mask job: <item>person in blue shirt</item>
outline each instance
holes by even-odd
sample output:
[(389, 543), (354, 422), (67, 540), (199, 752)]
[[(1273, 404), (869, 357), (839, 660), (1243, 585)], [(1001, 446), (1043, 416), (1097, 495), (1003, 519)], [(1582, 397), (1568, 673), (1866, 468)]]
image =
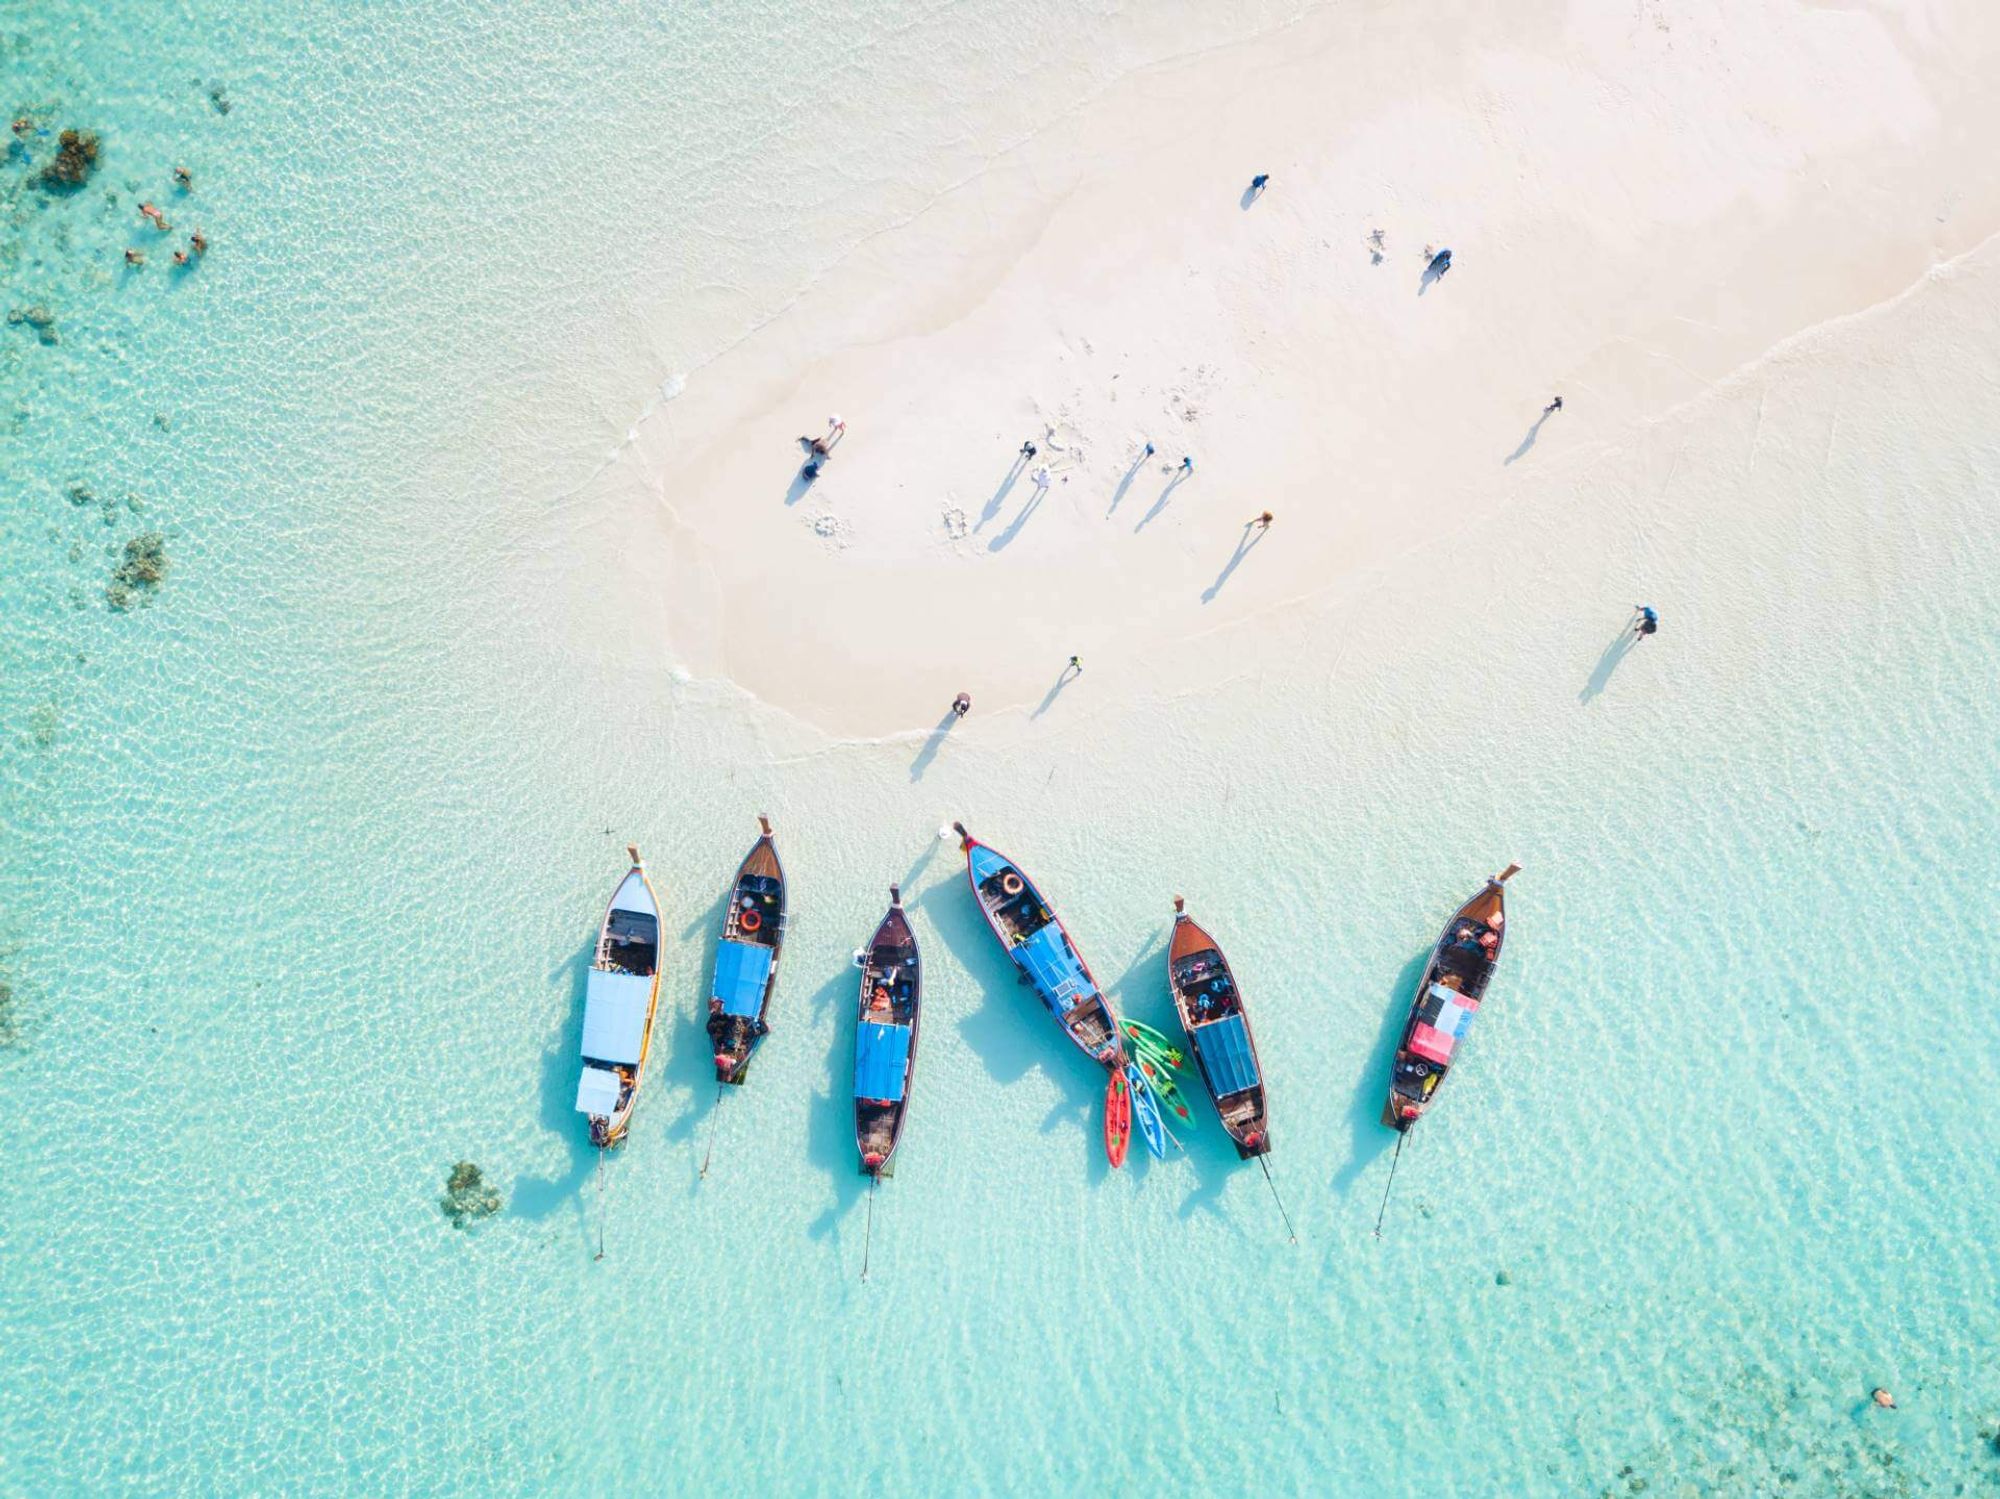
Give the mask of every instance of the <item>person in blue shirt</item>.
[(1636, 638), (1643, 638), (1658, 632), (1658, 615), (1652, 606), (1640, 604), (1635, 606), (1636, 614), (1633, 627)]

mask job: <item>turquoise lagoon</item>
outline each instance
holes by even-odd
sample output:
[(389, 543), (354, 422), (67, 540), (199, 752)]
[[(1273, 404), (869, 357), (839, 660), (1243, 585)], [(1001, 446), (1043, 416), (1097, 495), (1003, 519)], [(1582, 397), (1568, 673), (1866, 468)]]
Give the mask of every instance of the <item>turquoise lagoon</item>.
[[(7, 303), (51, 310), (58, 342), (1, 329), (0, 1028), (0, 1492), (54, 1493), (1129, 1492), (1144, 1484), (1288, 1492), (1949, 1494), (2000, 1484), (1996, 1044), (1986, 972), (2000, 761), (1993, 548), (2000, 273), (1982, 251), (1883, 307), (1805, 336), (1617, 450), (1572, 460), (1448, 543), (1456, 597), (1479, 599), (1480, 642), (1404, 646), (1421, 588), (1370, 578), (1274, 619), (1279, 658), (1195, 700), (1134, 700), (1009, 741), (835, 743), (623, 641), (586, 656), (550, 624), (522, 549), (643, 408), (798, 292), (848, 243), (914, 209), (1053, 97), (1146, 60), (1147, 37), (1109, 8), (1081, 19), (1076, 59), (981, 90), (965, 137), (898, 155), (882, 121), (898, 69), (995, 69), (1028, 8), (938, 6), (899, 26), (758, 7), (591, 24), (553, 6), (304, 13), (269, 4), (219, 10), (8, 8), (9, 106), (104, 132), (98, 180), (65, 200), (27, 186), (49, 138), (6, 164)], [(1036, 872), (1124, 1008), (1163, 1024), (1162, 948), (1175, 892), (1221, 937), (1251, 994), (1274, 1096), (1275, 1177), (1301, 1233), (1288, 1245), (1262, 1180), (1205, 1120), (1181, 1162), (1101, 1166), (1093, 1078), (1010, 981), (935, 830), (956, 815)], [(570, 1104), (586, 939), (630, 838), (649, 852), (673, 938), (650, 1089), (602, 1190)], [(1460, 1075), (1404, 1153), (1383, 1238), (1371, 1234), (1393, 1142), (1376, 1124), (1388, 1050), (1419, 959), (1452, 906), (1508, 858), (1520, 860), (1509, 954)], [(897, 878), (925, 943), (931, 1001), (905, 1151), (875, 1204), (870, 1282), (845, 1098), (850, 967)], [(777, 822), (795, 906), (774, 1034), (696, 1179), (714, 1097), (696, 1015), (720, 893), (762, 810)], [(217, 245), (196, 274), (118, 268), (145, 196)], [(117, 613), (103, 594), (127, 538), (162, 533), (171, 571), (152, 602)], [(436, 1202), (457, 1159), (479, 1161), (508, 1199), (495, 1220), (454, 1232)], [(1636, 652), (1609, 650), (1624, 608), (1643, 592), (1667, 626)], [(849, 38), (837, 66), (802, 67), (814, 26)], [(686, 308), (667, 348), (636, 332), (659, 307)], [(663, 213), (629, 184), (664, 180), (678, 195)]]

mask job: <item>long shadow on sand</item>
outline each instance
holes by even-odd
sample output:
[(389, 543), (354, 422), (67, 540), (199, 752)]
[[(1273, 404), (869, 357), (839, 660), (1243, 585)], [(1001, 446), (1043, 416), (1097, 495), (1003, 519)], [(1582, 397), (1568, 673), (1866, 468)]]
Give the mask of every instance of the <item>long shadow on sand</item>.
[(1396, 1132), (1381, 1122), (1394, 1056), (1418, 985), (1434, 949), (1434, 944), (1422, 948), (1399, 972), (1380, 1031), (1357, 1078), (1348, 1117), (1353, 1143), (1349, 1156), (1332, 1181), (1334, 1191), (1344, 1196), (1365, 1170), (1395, 1143)]
[(562, 1141), (568, 1153), (567, 1168), (550, 1177), (516, 1176), (510, 1195), (510, 1212), (532, 1221), (543, 1221), (565, 1207), (575, 1207), (580, 1227), (585, 1225), (585, 1202), (581, 1193), (597, 1163), (598, 1152), (589, 1142), (587, 1122), (573, 1108), (581, 1059), (580, 1047), (587, 975), (597, 944), (593, 936), (551, 976), (568, 978), (569, 997), (557, 1034), (543, 1054), (539, 1094), (540, 1123)]
[(978, 987), (983, 1002), (956, 1022), (962, 1037), (996, 1083), (1007, 1088), (1040, 1067), (1058, 1082), (1062, 1095), (1041, 1124), (1044, 1134), (1071, 1127), (1085, 1161), (1090, 1185), (1098, 1184), (1110, 1173), (1101, 1148), (1101, 1134), (1090, 1126), (1103, 1091), (1102, 1071), (1073, 1046), (1000, 950), (968, 890), (949, 882), (933, 887), (915, 904), (925, 915), (931, 932), (951, 951)]
[(1526, 455), (1534, 446), (1538, 439), (1540, 431), (1552, 413), (1545, 410), (1527, 431), (1517, 448), (1503, 460), (1503, 466), (1511, 465)]
[(1031, 713), (1031, 719), (1036, 719), (1042, 716), (1053, 706), (1064, 689), (1081, 675), (1081, 669), (1073, 670), (1066, 664), (1063, 670), (1048, 690), (1043, 699)]
[(1201, 595), (1201, 600), (1204, 605), (1213, 601), (1254, 547), (1269, 533), (1267, 528), (1259, 529), (1254, 521), (1246, 524), (1233, 552), (1213, 582)]
[(1637, 642), (1638, 637), (1629, 624), (1620, 628), (1619, 633), (1606, 647), (1585, 685), (1578, 695), (1579, 703), (1587, 705), (1604, 691), (1617, 667)]
[(1049, 491), (1050, 486), (1038, 483), (1032, 496), (1004, 531), (993, 538), (989, 543), (989, 552), (999, 552), (1016, 539), (1034, 514), (1038, 511)]
[(948, 708), (940, 721), (927, 735), (923, 744), (911, 765), (909, 774), (912, 782), (920, 780), (942, 748), (950, 732), (958, 721), (959, 714)]
[(1143, 451), (1135, 457), (1116, 488), (1106, 512), (1107, 518), (1115, 512), (1149, 456), (1148, 452)]
[(1017, 455), (997, 489), (982, 510), (972, 529), (976, 533), (997, 517), (1008, 495), (1026, 468), (1029, 461), (1025, 455)]
[(1134, 528), (1134, 534), (1140, 532), (1166, 509), (1177, 489), (1189, 475), (1186, 470), (1176, 472), (1168, 482), (1150, 509), (1143, 515)]

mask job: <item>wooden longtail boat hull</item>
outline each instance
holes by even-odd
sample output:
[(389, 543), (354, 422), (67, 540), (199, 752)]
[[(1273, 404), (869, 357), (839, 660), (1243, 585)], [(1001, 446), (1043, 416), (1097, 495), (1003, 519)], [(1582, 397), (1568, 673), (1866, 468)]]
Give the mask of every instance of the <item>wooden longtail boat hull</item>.
[(1168, 981), (1178, 1015), (1205, 1086), (1241, 1160), (1265, 1154), (1271, 1149), (1265, 1081), (1243, 997), (1219, 944), (1186, 913), (1183, 899), (1175, 897), (1175, 922), (1168, 946)]
[(660, 907), (637, 847), (628, 845), (631, 866), (607, 903), (587, 980), (582, 1061), (576, 1107), (588, 1117), (592, 1143), (610, 1149), (625, 1139), (641, 1086), (655, 1018), (660, 981), (659, 962)]
[(905, 914), (897, 887), (891, 886), (892, 903), (871, 940), (863, 961), (858, 1000), (854, 1089), (856, 1142), (863, 1174), (877, 1177), (890, 1174), (907, 1112), (916, 1059), (921, 1009), (921, 959), (914, 932)]
[(1403, 1133), (1425, 1114), (1455, 1060), (1456, 1047), (1479, 1007), (1502, 950), (1506, 934), (1505, 884), (1520, 868), (1511, 863), (1455, 912), (1445, 925), (1421, 978), (1392, 1065), (1391, 1084), (1382, 1123)]
[(759, 814), (761, 835), (740, 865), (733, 883), (717, 948), (708, 1009), (707, 1030), (712, 1043), (716, 1081), (736, 1085), (745, 1083), (751, 1058), (770, 1028), (768, 1014), (775, 987), (786, 922), (786, 885), (768, 817)]
[(1012, 859), (971, 836), (961, 824), (954, 824), (967, 860), (968, 881), (991, 931), (1072, 1043), (1102, 1066), (1122, 1066), (1124, 1050), (1115, 1015), (1066, 928), (1033, 883)]

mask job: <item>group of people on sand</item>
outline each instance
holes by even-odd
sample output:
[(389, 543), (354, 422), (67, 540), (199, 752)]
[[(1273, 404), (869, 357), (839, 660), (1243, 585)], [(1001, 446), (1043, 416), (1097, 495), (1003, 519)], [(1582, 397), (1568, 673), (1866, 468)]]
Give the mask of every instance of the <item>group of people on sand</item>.
[[(177, 248), (171, 253), (174, 265), (187, 268), (208, 251), (209, 241), (198, 225), (190, 234), (187, 249)], [(171, 233), (173, 227), (161, 209), (151, 202), (142, 202), (138, 210), (141, 218), (151, 224), (161, 234)], [(192, 173), (182, 165), (172, 168), (173, 181), (182, 193), (192, 192)], [(128, 266), (143, 266), (147, 260), (146, 253), (136, 248), (127, 248), (123, 255)]]
[[(817, 437), (802, 435), (798, 440), (808, 453), (800, 475), (808, 482), (816, 480), (845, 430), (845, 422), (837, 415), (829, 416), (827, 434)], [(1635, 641), (1657, 633), (1659, 623), (1657, 612), (1651, 605), (1636, 604), (1630, 627)], [(1454, 254), (1449, 247), (1434, 250), (1425, 246), (1426, 280), (1437, 280), (1450, 270)], [(951, 703), (951, 715), (962, 720), (971, 710), (971, 694), (960, 690)], [(1246, 523), (1245, 531), (1267, 532), (1275, 519), (1272, 511), (1266, 509)], [(1264, 193), (1271, 179), (1267, 172), (1253, 176), (1247, 200), (1254, 201)], [(1035, 440), (1024, 440), (1018, 451), (1018, 462), (1024, 466), (1040, 454)], [(1081, 657), (1072, 654), (1060, 678), (1064, 683), (1082, 674)], [(1176, 471), (1177, 480), (1190, 477), (1195, 466), (1192, 457), (1184, 454)], [(1556, 393), (1543, 409), (1544, 419), (1565, 409), (1563, 397)], [(1050, 472), (1046, 465), (1036, 470), (1033, 479), (1039, 491), (1049, 488)], [(1143, 462), (1156, 452), (1155, 444), (1146, 440), (1136, 462)], [(176, 180), (186, 187), (181, 169), (176, 168)], [(151, 217), (157, 213), (146, 204), (141, 211)], [(155, 219), (162, 231), (169, 227), (163, 219)], [(206, 249), (197, 231), (197, 250)], [(1379, 252), (1381, 231), (1374, 238)]]

